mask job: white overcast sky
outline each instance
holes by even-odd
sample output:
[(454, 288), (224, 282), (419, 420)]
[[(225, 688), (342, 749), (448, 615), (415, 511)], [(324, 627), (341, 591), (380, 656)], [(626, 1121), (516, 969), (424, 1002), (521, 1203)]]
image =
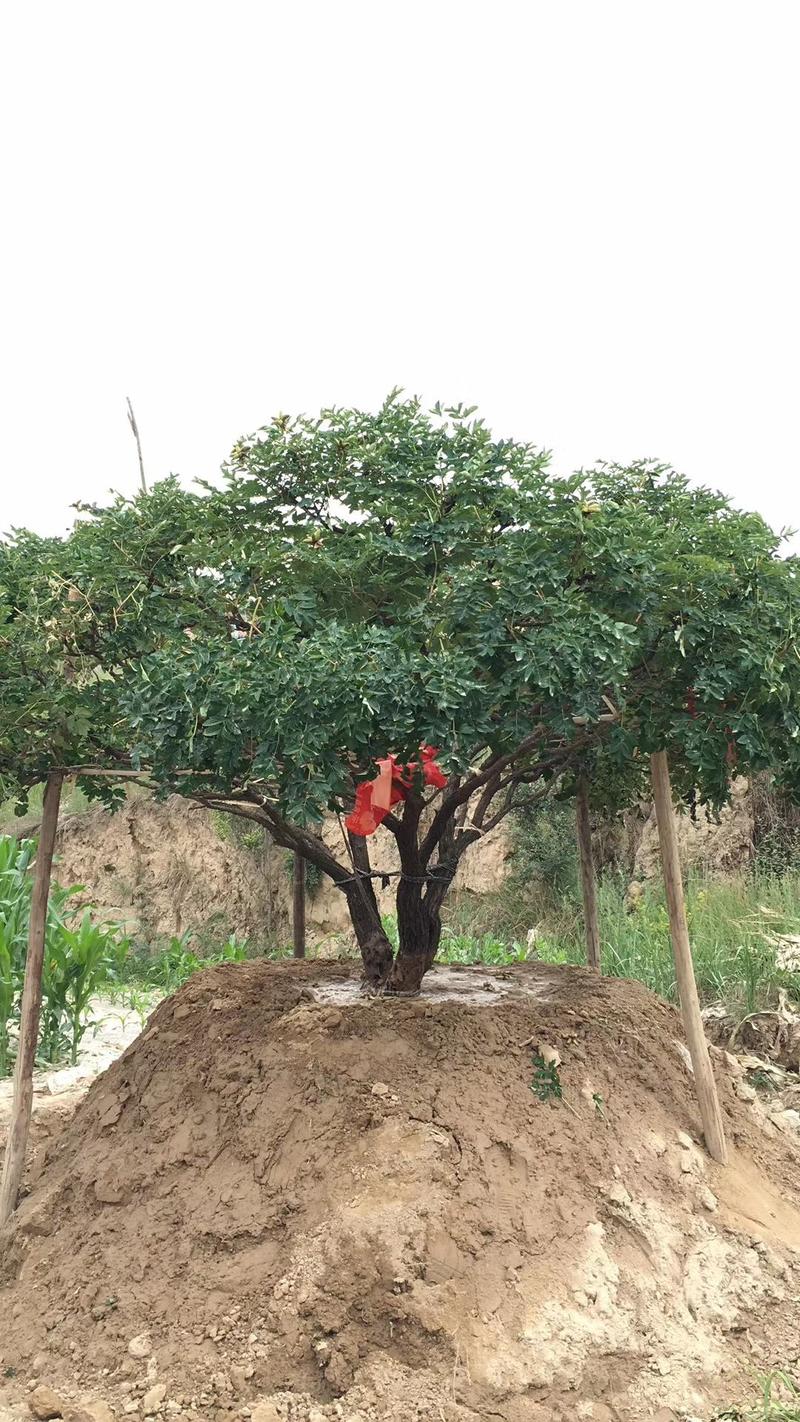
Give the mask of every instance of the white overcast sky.
[(796, 0), (589, 0), (441, 0), (215, 3), (6, 2), (0, 61), (3, 176), (0, 455), (0, 530), (20, 523), (48, 533), (68, 527), (71, 502), (137, 488), (135, 450), (124, 411), (130, 393), (140, 423), (148, 477), (212, 475), (236, 439), (280, 411), (312, 411), (331, 402), (375, 406), (395, 383), (427, 398), (477, 402), (497, 432), (549, 446), (560, 472), (603, 459), (658, 456), (780, 525), (800, 525), (797, 427), (800, 325), (798, 10)]

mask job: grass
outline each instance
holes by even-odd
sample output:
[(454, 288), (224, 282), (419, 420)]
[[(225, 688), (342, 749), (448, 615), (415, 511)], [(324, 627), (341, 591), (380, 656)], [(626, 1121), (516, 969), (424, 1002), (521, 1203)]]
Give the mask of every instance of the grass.
[(800, 1386), (786, 1371), (774, 1371), (758, 1380), (756, 1388), (757, 1395), (751, 1404), (724, 1410), (715, 1414), (713, 1422), (800, 1422)]
[[(800, 973), (778, 969), (773, 937), (800, 933), (800, 873), (781, 876), (744, 875), (732, 880), (693, 879), (687, 885), (687, 908), (699, 993), (703, 1004), (723, 1001), (731, 1012), (743, 1015), (774, 1004), (781, 987), (800, 1000)], [(583, 963), (585, 954), (579, 903), (567, 895), (548, 901), (535, 895), (528, 901), (519, 891), (515, 904), (500, 904), (497, 919), (507, 925), (515, 909), (517, 933), (471, 931), (464, 913), (444, 930), (440, 958), (449, 962), (503, 964), (532, 958), (552, 963)], [(599, 909), (603, 947), (603, 971), (610, 976), (636, 978), (663, 997), (674, 1001), (677, 995), (667, 913), (661, 888), (647, 885), (633, 908), (626, 904), (624, 880), (608, 875), (599, 885)], [(488, 904), (480, 907), (479, 929), (485, 920)], [(500, 897), (513, 897), (513, 888)]]
[[(687, 885), (687, 912), (699, 994), (704, 1004), (723, 1000), (730, 1009), (746, 1014), (773, 1003), (781, 986), (800, 997), (800, 976), (777, 969), (774, 935), (797, 933), (800, 926), (800, 876), (759, 880), (744, 877), (735, 881), (698, 880)], [(604, 971), (613, 976), (637, 978), (664, 997), (675, 1000), (676, 991), (667, 912), (660, 889), (648, 886), (636, 906), (629, 912), (619, 881), (601, 884), (599, 899)], [(545, 927), (537, 952), (550, 961), (581, 961), (584, 955), (582, 937), (550, 940)]]

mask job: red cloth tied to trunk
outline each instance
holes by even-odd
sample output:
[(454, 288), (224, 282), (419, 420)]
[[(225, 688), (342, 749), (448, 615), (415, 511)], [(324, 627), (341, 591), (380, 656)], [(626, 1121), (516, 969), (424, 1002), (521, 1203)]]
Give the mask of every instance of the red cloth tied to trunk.
[(421, 774), (424, 784), (443, 789), (448, 781), (435, 760), (439, 749), (423, 744), (420, 748), (420, 760), (401, 766), (393, 754), (376, 761), (379, 771), (375, 779), (362, 782), (357, 787), (354, 809), (345, 821), (346, 828), (352, 833), (363, 836), (371, 835), (385, 818), (392, 807), (404, 798), (406, 788), (411, 788), (417, 775)]

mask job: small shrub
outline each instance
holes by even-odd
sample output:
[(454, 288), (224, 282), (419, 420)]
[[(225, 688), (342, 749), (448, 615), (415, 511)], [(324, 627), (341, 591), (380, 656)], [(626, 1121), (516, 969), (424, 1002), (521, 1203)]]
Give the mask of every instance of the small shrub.
[(781, 876), (800, 872), (800, 806), (793, 803), (786, 793), (777, 787), (769, 774), (762, 773), (751, 776), (749, 794), (753, 818), (753, 835), (754, 851), (752, 868), (755, 876)]
[(560, 1100), (564, 1094), (556, 1060), (546, 1060), (540, 1051), (532, 1052), (533, 1078), (531, 1084), (531, 1088), (539, 1101), (545, 1103), (554, 1099)]
[(252, 852), (262, 849), (266, 841), (265, 830), (259, 826), (254, 826), (245, 818), (215, 810), (210, 812), (212, 825), (217, 835), (223, 842), (232, 843), (245, 848)]
[[(305, 881), (306, 893), (309, 898), (313, 898), (317, 891), (324, 877), (323, 871), (315, 864), (306, 859), (305, 864)], [(292, 882), (294, 873), (294, 853), (290, 851), (285, 855), (284, 868), (287, 878)]]
[(307, 895), (311, 898), (315, 896), (325, 876), (319, 866), (307, 860), (306, 863), (306, 873), (305, 878)]
[(753, 863), (754, 873), (763, 876), (780, 876), (800, 870), (800, 829), (795, 825), (777, 824), (764, 831), (757, 843)]
[(555, 897), (576, 895), (578, 887), (578, 860), (575, 836), (575, 814), (573, 805), (553, 800), (515, 814), (512, 821), (512, 879), (522, 882), (534, 879), (546, 886)]

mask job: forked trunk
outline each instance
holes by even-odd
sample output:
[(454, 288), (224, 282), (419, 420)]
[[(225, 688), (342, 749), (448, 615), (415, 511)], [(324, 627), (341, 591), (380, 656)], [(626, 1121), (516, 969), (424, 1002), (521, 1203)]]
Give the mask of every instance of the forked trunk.
[(365, 986), (391, 994), (418, 995), (424, 975), (436, 959), (441, 935), (441, 905), (453, 876), (455, 863), (440, 869), (434, 886), (417, 852), (415, 842), (407, 836), (401, 846), (402, 872), (397, 886), (396, 908), (399, 944), (396, 958), (382, 923), (374, 888), (368, 848), (364, 838), (350, 833), (348, 840), (354, 876), (340, 885), (346, 896), (354, 931), (363, 962)]

